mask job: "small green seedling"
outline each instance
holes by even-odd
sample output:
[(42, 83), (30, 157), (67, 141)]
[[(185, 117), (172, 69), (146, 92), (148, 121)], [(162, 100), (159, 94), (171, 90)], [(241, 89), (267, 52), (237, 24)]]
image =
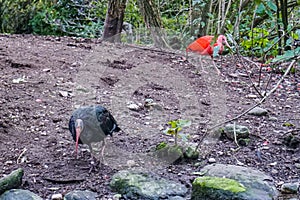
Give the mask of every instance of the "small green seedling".
[[(184, 128), (182, 127), (186, 127), (191, 125), (191, 121), (189, 120), (185, 120), (180, 119), (176, 120), (170, 121), (167, 123), (172, 126), (170, 127), (165, 130), (164, 131), (165, 134), (169, 134), (174, 136), (175, 138), (175, 145), (177, 145), (177, 141), (179, 136), (179, 132)], [(187, 136), (183, 134), (180, 134), (180, 136), (183, 140), (187, 140)]]

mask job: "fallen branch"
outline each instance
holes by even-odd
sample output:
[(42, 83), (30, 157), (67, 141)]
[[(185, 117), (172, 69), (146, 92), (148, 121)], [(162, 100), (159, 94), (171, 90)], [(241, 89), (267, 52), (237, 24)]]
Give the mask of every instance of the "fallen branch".
[[(245, 68), (244, 62), (242, 62), (243, 66), (250, 81), (252, 86), (255, 90), (260, 96), (260, 97), (264, 97), (263, 96), (256, 86), (255, 85), (252, 80), (248, 72), (247, 71), (246, 66)], [(252, 61), (251, 60), (246, 58), (242, 56), (241, 56), (242, 58), (249, 62), (250, 62), (255, 65), (261, 70), (261, 66), (260, 66), (256, 63)], [(240, 57), (239, 55), (238, 58)], [(260, 80), (259, 83), (260, 85)]]
[(19, 156), (18, 156), (17, 160), (17, 164), (23, 163), (21, 162), (20, 161), (20, 160), (25, 153), (26, 153), (27, 149), (25, 147)]
[(245, 111), (237, 116), (219, 123), (207, 129), (206, 131), (200, 140), (195, 150), (196, 151), (199, 147), (206, 136), (210, 131), (222, 125), (230, 122), (236, 120), (245, 115), (250, 111), (256, 107), (260, 105), (273, 93), (274, 93), (279, 86), (290, 71), (292, 67), (296, 62), (298, 60), (293, 60), (287, 69), (284, 74), (274, 87), (274, 88), (267, 93), (258, 103), (249, 108)]
[(283, 135), (290, 134), (288, 133), (298, 132), (299, 131), (300, 133), (300, 128), (296, 129), (294, 129), (284, 132)]
[(260, 105), (273, 93), (274, 93), (279, 86), (290, 71), (293, 65), (295, 64), (296, 60), (293, 60), (284, 74), (281, 78), (277, 83), (273, 89), (262, 98), (259, 102), (248, 109), (239, 115), (233, 118), (220, 123), (208, 129), (209, 130), (211, 130), (223, 124), (228, 123), (237, 119), (243, 116), (256, 107)]
[(239, 147), (238, 141), (237, 141), (236, 128), (236, 124), (234, 121), (234, 140), (237, 146)]

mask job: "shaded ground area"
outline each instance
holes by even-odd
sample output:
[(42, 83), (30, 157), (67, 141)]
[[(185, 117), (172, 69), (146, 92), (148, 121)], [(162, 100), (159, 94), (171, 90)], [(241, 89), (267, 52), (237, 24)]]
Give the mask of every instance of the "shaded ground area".
[[(121, 45), (114, 45), (96, 40), (52, 37), (39, 37), (27, 35), (1, 35), (0, 58), (1, 75), (0, 92), (0, 174), (7, 174), (19, 167), (24, 168), (25, 172), (23, 188), (28, 189), (47, 199), (53, 193), (66, 193), (75, 189), (87, 189), (97, 192), (103, 200), (111, 197), (115, 194), (109, 189), (110, 178), (117, 170), (127, 168), (135, 161), (137, 165), (174, 180), (178, 180), (190, 188), (194, 176), (192, 172), (196, 171), (207, 163), (208, 158), (215, 158), (218, 163), (238, 164), (253, 167), (273, 176), (277, 183), (299, 180), (300, 146), (292, 147), (291, 142), (283, 139), (290, 134), (299, 138), (300, 114), (300, 81), (299, 72), (288, 75), (275, 93), (262, 106), (270, 111), (268, 116), (258, 117), (247, 115), (240, 118), (236, 123), (249, 126), (251, 134), (249, 144), (238, 149), (235, 143), (225, 138), (218, 140), (211, 139), (209, 146), (202, 145), (200, 149), (200, 159), (196, 161), (183, 161), (175, 165), (161, 165), (145, 155), (153, 150), (158, 143), (164, 141), (172, 143), (172, 138), (161, 133), (169, 120), (180, 118), (191, 119), (193, 123), (185, 132), (191, 135), (189, 142), (195, 144), (201, 139), (207, 128), (223, 120), (234, 117), (259, 101), (259, 96), (252, 86), (249, 77), (257, 84), (259, 79), (259, 68), (246, 64), (246, 68), (241, 67), (243, 60), (239, 60), (235, 57), (227, 57), (220, 63), (223, 77), (218, 77), (213, 69), (204, 69), (209, 73), (202, 73), (200, 65), (187, 62), (180, 54), (153, 49)], [(102, 165), (90, 174), (90, 154), (82, 148), (82, 155), (76, 160), (74, 156), (74, 143), (68, 130), (68, 121), (74, 107), (86, 104), (101, 104), (107, 107), (115, 117), (123, 131), (116, 134), (113, 143), (110, 139), (106, 153), (106, 165)], [(272, 88), (282, 76), (280, 69), (270, 77), (271, 73), (264, 69), (258, 89)], [(151, 99), (156, 105), (149, 108), (143, 106), (146, 99)], [(133, 103), (140, 108), (134, 111), (127, 108)], [(204, 66), (209, 65), (209, 61), (204, 61)]]

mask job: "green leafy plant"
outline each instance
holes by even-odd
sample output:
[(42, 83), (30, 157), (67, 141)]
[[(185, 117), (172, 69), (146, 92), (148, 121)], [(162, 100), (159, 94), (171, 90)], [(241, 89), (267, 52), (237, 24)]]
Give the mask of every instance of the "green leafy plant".
[(101, 2), (94, 0), (89, 1), (79, 0), (61, 0), (54, 4), (44, 4), (43, 6), (30, 21), (30, 25), (32, 26), (33, 33), (37, 34), (46, 35), (64, 35), (82, 37), (88, 37), (90, 38), (97, 37), (101, 34), (103, 27), (105, 17), (106, 7), (107, 4), (105, 2)]
[[(258, 57), (262, 56), (266, 50), (270, 48), (274, 43), (276, 41), (272, 40), (269, 40), (268, 38), (269, 34), (268, 30), (261, 28), (254, 28), (253, 30), (249, 30), (248, 33), (247, 37), (244, 37), (242, 42), (241, 45), (244, 49), (244, 53), (251, 55), (253, 55), (253, 54)], [(275, 55), (278, 53), (275, 47), (269, 54), (274, 56)], [(277, 45), (273, 46), (276, 47), (276, 46)]]
[(179, 133), (183, 128), (191, 125), (191, 121), (189, 120), (185, 120), (179, 119), (177, 120), (170, 121), (167, 123), (171, 126), (164, 130), (165, 135), (166, 134), (168, 134), (174, 136), (175, 140), (175, 145), (176, 147), (178, 142), (177, 142), (179, 137), (183, 139), (183, 140), (187, 140), (188, 136), (188, 135)]
[(4, 1), (0, 1), (0, 22), (1, 32), (8, 33), (18, 33), (16, 34), (24, 33), (28, 33), (32, 30), (30, 30), (30, 26), (28, 26), (28, 23), (31, 18), (35, 13), (39, 5), (39, 1), (35, 0), (16, 0), (14, 1), (10, 0), (2, 0)]

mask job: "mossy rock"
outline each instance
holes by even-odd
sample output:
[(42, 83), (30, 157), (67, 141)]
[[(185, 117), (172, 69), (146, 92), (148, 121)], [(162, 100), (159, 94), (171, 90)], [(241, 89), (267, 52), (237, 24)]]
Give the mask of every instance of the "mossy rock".
[(171, 163), (178, 161), (183, 158), (183, 147), (176, 145), (178, 146), (171, 146), (165, 143), (161, 143), (155, 148), (157, 149), (155, 153), (157, 156), (159, 158)]
[(18, 168), (20, 169), (15, 170), (8, 175), (0, 179), (0, 194), (1, 194), (6, 191), (10, 189), (17, 188), (22, 184), (22, 179), (24, 172), (22, 168)]
[(235, 199), (239, 199), (239, 194), (244, 192), (247, 190), (246, 189), (242, 184), (235, 180), (226, 178), (214, 177), (209, 176), (205, 176), (203, 177), (199, 177), (195, 179), (192, 185), (193, 185), (192, 191), (192, 195), (191, 199), (193, 200), (200, 199), (205, 199), (224, 200)]
[(195, 148), (190, 146), (189, 146), (185, 149), (184, 154), (184, 158), (188, 159), (192, 159), (193, 160), (198, 159), (199, 155), (199, 152), (194, 150), (196, 149)]
[(244, 139), (250, 138), (249, 137), (249, 133), (250, 135), (248, 127), (240, 125), (231, 124), (227, 124), (224, 128), (224, 133), (229, 139), (234, 140), (234, 132), (236, 135), (236, 139), (238, 140), (243, 138)]
[(1, 195), (0, 196), (0, 200), (42, 200), (42, 198), (32, 192), (28, 190), (18, 189), (12, 189), (7, 191)]
[(134, 171), (122, 170), (115, 174), (114, 174), (110, 183), (110, 186), (114, 192), (121, 194), (126, 199), (146, 199), (150, 200), (167, 199), (186, 199), (185, 197), (187, 194), (188, 190), (183, 184), (166, 179), (160, 177), (149, 173)]

